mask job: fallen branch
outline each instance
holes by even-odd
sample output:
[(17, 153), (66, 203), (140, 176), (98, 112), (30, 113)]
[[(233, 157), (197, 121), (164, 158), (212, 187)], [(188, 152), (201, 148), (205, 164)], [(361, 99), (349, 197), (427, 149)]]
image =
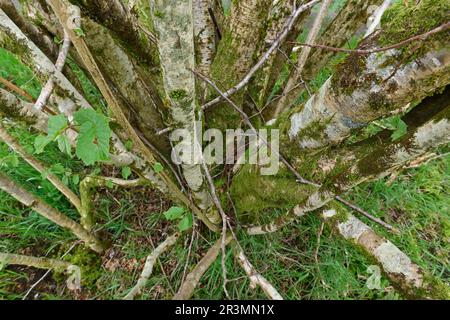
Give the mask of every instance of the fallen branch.
[(133, 300), (136, 295), (140, 294), (141, 290), (146, 284), (148, 279), (152, 273), (154, 265), (159, 256), (169, 248), (175, 244), (180, 234), (176, 233), (170, 236), (163, 242), (159, 245), (155, 249), (147, 258), (142, 272), (140, 277), (137, 282), (137, 283), (123, 299), (126, 300)]
[(433, 277), (420, 267), (411, 261), (411, 259), (396, 246), (392, 243), (376, 234), (371, 228), (352, 215), (340, 208), (334, 208), (329, 210), (324, 210), (321, 217), (329, 224), (343, 237), (356, 245), (367, 253), (376, 260), (391, 281), (409, 296), (418, 298), (437, 299), (450, 299), (450, 291), (448, 286), (437, 279)]
[[(205, 255), (200, 261), (197, 265), (186, 277), (185, 281), (181, 285), (178, 291), (173, 298), (173, 300), (186, 300), (190, 299), (201, 278), (218, 256), (222, 246), (222, 237), (211, 247)], [(232, 239), (231, 234), (228, 234), (225, 243), (228, 245)]]
[(246, 273), (251, 283), (256, 286), (256, 285), (260, 287), (269, 298), (273, 300), (283, 300), (283, 298), (273, 286), (267, 279), (257, 272), (253, 266), (245, 255), (243, 251), (239, 246), (235, 246), (234, 255), (238, 262)]
[(66, 261), (53, 259), (36, 257), (30, 256), (13, 254), (7, 253), (0, 253), (0, 264), (6, 264), (21, 265), (43, 269), (51, 269), (63, 271), (67, 271), (68, 277), (66, 283), (69, 290), (77, 290), (81, 289), (81, 271), (79, 267), (70, 263)]
[(98, 253), (102, 253), (104, 249), (102, 244), (97, 238), (76, 222), (63, 214), (42, 200), (19, 185), (11, 179), (2, 173), (0, 173), (0, 189), (4, 191), (12, 196), (23, 204), (29, 207), (46, 218), (60, 226), (68, 229), (93, 250)]

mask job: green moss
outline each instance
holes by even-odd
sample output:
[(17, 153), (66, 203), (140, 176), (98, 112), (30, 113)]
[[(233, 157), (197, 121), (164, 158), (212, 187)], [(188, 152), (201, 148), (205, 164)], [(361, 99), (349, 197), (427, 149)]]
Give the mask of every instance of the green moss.
[[(450, 2), (439, 0), (421, 0), (418, 5), (416, 0), (407, 0), (408, 6), (406, 7), (402, 1), (396, 3), (386, 10), (381, 20), (381, 25), (383, 31), (379, 39), (379, 43), (384, 46), (394, 44), (411, 37), (431, 30), (448, 21), (448, 16), (450, 8)], [(442, 38), (449, 36), (443, 32), (432, 37)]]
[[(311, 191), (316, 188), (300, 184), (296, 181), (294, 176), (285, 168), (281, 166), (277, 175), (269, 176), (264, 176), (260, 175), (259, 168), (254, 165), (245, 165), (234, 178), (231, 187), (231, 193), (237, 209), (238, 214), (252, 213), (254, 215), (261, 213), (270, 208), (288, 209), (293, 207), (304, 200)], [(251, 194), (247, 190), (252, 190)]]
[(187, 92), (185, 90), (181, 89), (176, 89), (178, 90), (172, 90), (169, 94), (170, 98), (171, 98), (176, 101), (184, 99), (186, 96), (187, 98)]
[[(89, 289), (95, 289), (96, 282), (102, 275), (101, 262), (101, 258), (95, 253), (87, 248), (83, 246), (79, 246), (64, 257), (64, 260), (69, 262), (81, 268), (81, 285)], [(61, 275), (55, 274), (56, 280), (60, 280)]]

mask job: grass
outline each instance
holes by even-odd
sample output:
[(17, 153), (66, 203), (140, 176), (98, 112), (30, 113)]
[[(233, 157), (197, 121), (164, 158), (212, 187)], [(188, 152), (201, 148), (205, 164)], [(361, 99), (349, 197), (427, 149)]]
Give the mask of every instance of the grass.
[[(325, 227), (318, 247), (317, 238), (322, 221), (313, 213), (302, 218), (298, 223), (275, 234), (251, 237), (238, 229), (240, 243), (252, 264), (277, 288), (286, 299), (403, 299), (384, 276), (381, 280), (381, 289), (369, 289), (366, 284), (369, 275), (368, 268), (372, 263), (363, 253)], [(40, 293), (39, 299), (75, 298), (92, 299), (121, 299), (135, 283), (147, 254), (177, 228), (165, 220), (163, 212), (172, 205), (164, 196), (146, 188), (123, 190), (105, 188), (96, 191), (95, 212), (100, 226), (96, 231), (110, 241), (111, 246), (103, 257), (96, 256), (79, 245), (63, 258), (81, 265), (84, 276), (82, 292), (74, 295), (64, 290), (64, 276), (53, 274), (34, 291)], [(392, 185), (386, 185), (386, 179), (361, 185), (346, 196), (367, 211), (387, 221), (402, 230), (401, 236), (394, 236), (378, 225), (361, 218), (380, 234), (388, 238), (420, 265), (442, 280), (449, 282), (448, 259), (450, 230), (449, 209), (449, 173), (450, 156), (429, 163), (419, 168), (403, 172)], [(0, 251), (60, 258), (76, 240), (73, 236), (31, 210), (17, 203), (11, 196), (0, 191)], [(191, 240), (191, 234), (184, 235), (173, 249), (163, 255), (160, 260), (166, 275), (157, 264), (140, 299), (168, 299), (178, 289), (185, 274), (193, 268), (217, 237), (202, 230), (202, 234), (194, 233), (191, 255), (187, 255)], [(78, 214), (60, 193), (37, 172), (22, 160), (13, 158), (7, 146), (0, 142), (1, 170), (68, 216), (78, 220)], [(67, 183), (77, 193), (77, 186), (71, 178), (76, 173), (82, 178), (89, 174), (120, 175), (119, 170), (108, 167), (84, 167), (81, 162), (60, 153), (56, 145), (52, 144), (38, 158), (48, 164), (61, 164), (65, 170), (54, 170), (61, 177), (68, 176)], [(30, 268), (0, 267), (0, 299), (20, 299), (42, 273)], [(1, 76), (10, 79), (34, 96), (38, 95), (40, 88), (32, 73), (7, 52), (0, 48)], [(251, 289), (247, 278), (228, 250), (226, 261), (229, 281), (227, 287), (231, 297), (237, 299), (265, 299), (260, 289)], [(204, 276), (194, 295), (196, 299), (224, 299), (221, 262), (218, 258)], [(33, 150), (33, 133), (23, 127), (10, 125), (8, 129), (29, 151)], [(79, 76), (85, 92), (92, 103), (100, 107), (104, 105), (98, 93), (80, 72)], [(317, 88), (328, 76), (332, 69), (325, 69), (312, 85)], [(442, 148), (439, 152), (448, 152), (447, 148)]]

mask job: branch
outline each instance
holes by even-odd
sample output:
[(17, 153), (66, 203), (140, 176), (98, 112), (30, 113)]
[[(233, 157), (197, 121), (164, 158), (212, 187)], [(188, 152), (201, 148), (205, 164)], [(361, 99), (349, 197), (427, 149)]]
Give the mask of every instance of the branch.
[(279, 48), (279, 47), (286, 38), (288, 36), (289, 32), (294, 26), (300, 14), (305, 11), (309, 9), (321, 0), (313, 0), (308, 3), (298, 7), (287, 21), (285, 26), (283, 30), (278, 37), (274, 42), (271, 47), (267, 50), (257, 63), (252, 67), (244, 78), (236, 85), (225, 92), (224, 91), (224, 96), (220, 96), (210, 101), (202, 106), (202, 110), (204, 110), (211, 106), (216, 104), (226, 97), (230, 96), (244, 87), (248, 84), (251, 79), (255, 74), (264, 64), (270, 57), (273, 52)]
[(437, 33), (442, 32), (450, 28), (450, 21), (437, 27), (425, 33), (411, 37), (400, 42), (395, 44), (379, 48), (367, 49), (354, 49), (338, 48), (319, 44), (307, 43), (292, 42), (292, 43), (300, 46), (304, 46), (337, 52), (353, 53), (360, 54), (367, 54), (385, 51), (398, 48), (415, 41), (423, 41), (433, 35)]
[(244, 253), (242, 249), (236, 245), (234, 255), (238, 262), (244, 270), (249, 278), (250, 282), (254, 285), (258, 285), (270, 299), (275, 300), (283, 300), (283, 298), (273, 286), (270, 282), (268, 282), (266, 278), (259, 274), (247, 258)]
[(81, 217), (80, 223), (86, 230), (91, 230), (95, 222), (95, 219), (92, 210), (92, 194), (95, 188), (107, 186), (108, 182), (118, 186), (127, 187), (134, 187), (145, 184), (146, 180), (142, 179), (126, 180), (110, 177), (100, 177), (86, 177), (80, 182), (79, 189), (80, 194), (81, 204), (79, 212)]
[(2, 77), (0, 77), (0, 83), (4, 85), (5, 85), (5, 87), (14, 92), (20, 95), (30, 101), (34, 101), (34, 98), (28, 93), (24, 90), (17, 86), (11, 82), (7, 80)]
[(11, 179), (2, 173), (0, 173), (0, 189), (14, 197), (18, 201), (34, 210), (43, 216), (61, 227), (68, 229), (93, 250), (98, 253), (102, 253), (104, 249), (103, 246), (98, 239), (76, 222), (55, 209), (45, 202), (19, 185)]
[(60, 180), (57, 176), (52, 173), (37, 159), (26, 151), (18, 142), (15, 138), (11, 136), (0, 122), (0, 139), (8, 145), (12, 150), (18, 154), (30, 165), (40, 173), (43, 174), (45, 173), (46, 179), (54, 185), (74, 206), (79, 212), (81, 208), (81, 204), (80, 200), (77, 195)]
[(81, 271), (79, 267), (68, 262), (61, 260), (51, 259), (47, 258), (43, 258), (21, 255), (6, 253), (0, 253), (0, 264), (24, 265), (29, 267), (33, 267), (41, 269), (48, 269), (65, 270), (69, 276), (66, 281), (67, 287), (71, 290), (79, 290), (81, 287), (80, 280), (81, 282)]
[(324, 210), (321, 217), (336, 230), (341, 236), (355, 244), (376, 260), (390, 280), (404, 291), (407, 295), (431, 299), (450, 299), (450, 291), (447, 285), (433, 277), (420, 267), (412, 262), (410, 258), (391, 242), (379, 236), (368, 226), (349, 213), (343, 212), (346, 218), (338, 218), (338, 214), (337, 209)]
[[(286, 107), (285, 105), (288, 98), (288, 94), (297, 83), (302, 73), (304, 67), (306, 63), (312, 47), (305, 47), (301, 52), (298, 58), (296, 68), (292, 72), (292, 76), (290, 76), (288, 81), (283, 92), (283, 96), (279, 100), (276, 107), (273, 117), (276, 118), (282, 111)], [(327, 13), (327, 10), (332, 0), (323, 0), (319, 11), (314, 21), (314, 23), (308, 34), (307, 43), (314, 43), (318, 35), (322, 25)]]
[[(208, 251), (205, 255), (196, 266), (186, 277), (185, 281), (183, 282), (175, 296), (174, 295), (173, 300), (186, 300), (190, 299), (193, 293), (201, 278), (211, 265), (216, 259), (221, 249), (222, 243), (222, 239), (219, 239)], [(228, 245), (232, 239), (231, 234), (227, 235), (225, 243)]]
[(123, 299), (126, 300), (133, 300), (136, 295), (140, 294), (141, 290), (146, 284), (148, 279), (152, 273), (154, 264), (160, 255), (171, 247), (175, 244), (180, 234), (176, 233), (174, 235), (170, 236), (155, 249), (147, 258), (142, 272), (140, 277), (137, 282), (137, 283)]
[[(37, 100), (34, 106), (37, 110), (42, 110), (43, 106), (47, 104), (48, 99), (53, 90), (55, 83), (55, 79), (52, 75), (48, 80), (44, 87), (43, 87)], [(55, 64), (55, 68), (57, 72), (62, 72), (67, 56), (70, 46), (70, 40), (68, 35), (66, 31), (64, 31), (64, 36), (63, 43), (58, 55), (57, 60)]]

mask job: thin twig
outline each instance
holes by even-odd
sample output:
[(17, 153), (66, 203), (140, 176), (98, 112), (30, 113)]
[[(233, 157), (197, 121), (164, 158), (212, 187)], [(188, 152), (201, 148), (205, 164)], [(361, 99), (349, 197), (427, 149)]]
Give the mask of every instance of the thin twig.
[[(35, 109), (40, 110), (47, 104), (47, 101), (51, 94), (53, 90), (55, 83), (55, 79), (52, 75), (48, 80), (45, 85), (42, 89), (38, 98), (34, 106)], [(64, 28), (64, 36), (63, 43), (58, 55), (55, 65), (56, 72), (62, 72), (63, 66), (64, 68), (65, 61), (67, 57), (71, 42), (68, 33)]]
[[(52, 270), (53, 269), (50, 269), (46, 271), (44, 275), (31, 286), (30, 287), (27, 291), (22, 299), (23, 300), (25, 300), (35, 287), (41, 282), (49, 275)], [(59, 258), (62, 259), (73, 250), (74, 247), (80, 243), (80, 241), (75, 241), (71, 247)]]
[(354, 49), (338, 48), (325, 45), (317, 44), (306, 43), (292, 42), (288, 42), (300, 46), (305, 46), (338, 52), (352, 53), (361, 54), (367, 54), (385, 51), (398, 48), (407, 44), (411, 42), (419, 40), (422, 41), (435, 34), (446, 30), (450, 28), (450, 22), (447, 22), (425, 33), (418, 35), (412, 37), (395, 44), (384, 47), (371, 49)]
[(133, 300), (136, 295), (140, 294), (141, 290), (146, 284), (148, 279), (152, 273), (153, 267), (159, 256), (169, 248), (175, 244), (180, 234), (176, 233), (166, 238), (167, 239), (160, 244), (154, 250), (147, 258), (141, 275), (136, 284), (123, 299), (126, 300)]
[(0, 83), (4, 85), (10, 90), (22, 96), (28, 100), (34, 102), (34, 98), (24, 90), (17, 86), (11, 82), (7, 80), (2, 77), (0, 77)]
[(267, 50), (257, 63), (253, 66), (242, 80), (236, 85), (225, 92), (223, 94), (212, 100), (202, 106), (202, 110), (208, 109), (207, 108), (216, 104), (226, 97), (230, 96), (241, 89), (247, 85), (253, 76), (265, 63), (269, 59), (273, 52), (279, 48), (279, 47), (287, 37), (291, 29), (294, 27), (297, 20), (301, 13), (309, 9), (321, 0), (313, 0), (297, 8), (292, 15), (288, 18), (284, 28), (278, 37), (273, 43), (271, 47)]

